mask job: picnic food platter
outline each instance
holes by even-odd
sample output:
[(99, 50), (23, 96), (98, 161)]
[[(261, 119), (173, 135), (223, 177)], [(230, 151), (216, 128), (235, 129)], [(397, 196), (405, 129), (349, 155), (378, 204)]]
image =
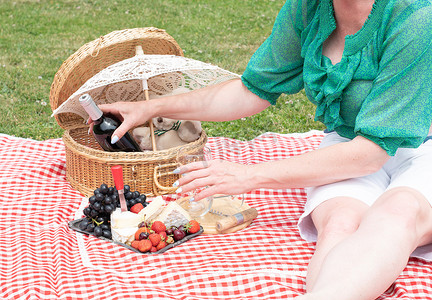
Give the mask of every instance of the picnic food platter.
[(68, 224), (69, 228), (78, 232), (86, 235), (90, 235), (102, 240), (122, 246), (134, 252), (144, 254), (160, 254), (165, 252), (174, 247), (184, 243), (194, 238), (203, 233), (203, 229), (201, 226), (199, 231), (195, 233), (186, 235), (183, 239), (176, 241), (173, 243), (169, 244), (163, 248), (154, 252), (142, 252), (138, 249), (135, 248), (130, 245), (112, 240), (103, 236), (96, 236), (94, 232), (90, 232), (86, 230), (80, 229), (80, 225), (86, 218), (81, 218), (76, 220), (70, 221)]
[(160, 196), (153, 198), (149, 204), (147, 197), (137, 191), (132, 191), (128, 185), (123, 186), (126, 197), (122, 208), (119, 192), (114, 186), (109, 187), (106, 183), (95, 189), (93, 195), (88, 198), (88, 206), (83, 209), (84, 217), (68, 222), (69, 228), (83, 234), (94, 236), (102, 240), (116, 244), (138, 253), (153, 254), (159, 254), (188, 241), (203, 233), (208, 234), (222, 234), (236, 232), (248, 226), (256, 216), (257, 212), (238, 197), (218, 195), (214, 197), (210, 211), (201, 217), (192, 218), (181, 206), (181, 201), (188, 201), (188, 198), (181, 198), (176, 201), (166, 201)]
[(203, 233), (204, 229), (197, 221), (192, 219), (189, 214), (174, 202), (167, 202), (161, 197), (155, 197), (149, 202), (146, 196), (136, 191), (131, 191), (130, 186), (125, 185), (118, 191), (116, 187), (105, 184), (101, 184), (88, 199), (88, 205), (82, 211), (84, 217), (67, 223), (70, 228), (82, 234), (91, 235), (103, 240), (117, 244), (137, 253), (154, 254), (162, 253), (191, 239)]
[[(116, 243), (135, 252), (146, 253), (162, 253), (197, 236), (205, 231), (212, 234), (234, 232), (248, 226), (257, 214), (256, 210), (249, 208), (245, 210), (244, 201), (232, 196), (215, 196), (215, 204), (212, 209), (213, 196), (209, 200), (208, 205), (205, 209), (201, 218), (192, 214), (195, 210), (190, 210), (191, 204), (190, 197), (183, 197), (176, 201), (166, 201), (160, 196), (155, 197), (149, 202), (145, 194), (132, 190), (130, 186), (123, 183), (123, 170), (121, 165), (113, 165), (111, 170), (115, 185), (111, 186), (105, 183), (94, 189), (93, 195), (88, 198), (88, 205), (82, 211), (83, 217), (68, 223), (70, 228), (84, 234), (93, 235), (98, 238)], [(182, 201), (188, 204), (190, 206), (182, 206)]]

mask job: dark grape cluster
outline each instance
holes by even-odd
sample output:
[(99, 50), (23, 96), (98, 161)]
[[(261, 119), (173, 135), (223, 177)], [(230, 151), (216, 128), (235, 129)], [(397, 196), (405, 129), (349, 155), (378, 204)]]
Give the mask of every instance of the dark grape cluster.
[[(94, 194), (89, 199), (89, 204), (83, 211), (84, 217), (79, 224), (80, 229), (93, 234), (98, 237), (102, 236), (106, 238), (111, 239), (110, 215), (120, 204), (118, 192), (115, 187), (110, 187), (106, 184), (102, 184), (100, 187), (94, 190)], [(137, 191), (131, 191), (131, 190), (129, 185), (124, 185), (124, 194), (126, 199), (128, 210), (135, 204), (140, 203), (145, 207), (147, 206), (146, 198), (146, 194), (141, 194)]]

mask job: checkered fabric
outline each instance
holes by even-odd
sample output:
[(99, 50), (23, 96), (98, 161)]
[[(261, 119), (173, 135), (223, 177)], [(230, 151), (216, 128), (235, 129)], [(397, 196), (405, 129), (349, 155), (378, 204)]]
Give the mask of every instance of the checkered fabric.
[[(314, 250), (314, 245), (304, 242), (295, 227), (305, 201), (305, 193), (303, 189), (275, 190), (262, 189), (245, 194), (247, 203), (259, 210), (259, 215), (249, 227), (237, 233), (222, 235), (201, 235), (162, 254), (154, 255), (138, 254), (118, 245), (76, 232), (68, 228), (68, 222), (81, 217), (81, 211), (86, 203), (80, 193), (71, 188), (65, 178), (65, 158), (64, 145), (60, 139), (41, 141), (18, 138), (0, 134), (0, 299), (138, 299), (142, 298), (165, 299), (288, 299), (304, 293), (307, 264)], [(304, 134), (284, 135), (268, 133), (246, 142), (225, 138), (210, 138), (208, 144), (214, 157), (249, 164), (290, 157), (316, 148), (323, 136), (322, 132), (312, 131)], [(432, 299), (432, 263), (412, 258), (400, 277), (379, 299)]]

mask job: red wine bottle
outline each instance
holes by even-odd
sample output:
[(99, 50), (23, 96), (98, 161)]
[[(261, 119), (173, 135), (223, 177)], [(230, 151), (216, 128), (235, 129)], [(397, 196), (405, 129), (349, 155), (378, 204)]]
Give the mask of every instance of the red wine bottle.
[(99, 144), (105, 151), (116, 152), (122, 151), (127, 152), (135, 152), (142, 151), (139, 146), (131, 136), (127, 133), (117, 142), (111, 145), (111, 138), (114, 131), (120, 126), (121, 122), (114, 116), (110, 114), (105, 114), (101, 111), (92, 98), (89, 94), (85, 94), (79, 97), (79, 101), (80, 103), (93, 121), (93, 135)]

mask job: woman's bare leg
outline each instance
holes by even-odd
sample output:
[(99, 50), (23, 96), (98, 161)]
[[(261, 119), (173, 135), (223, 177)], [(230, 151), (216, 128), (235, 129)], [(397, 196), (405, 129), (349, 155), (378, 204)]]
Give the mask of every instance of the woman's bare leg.
[(341, 241), (356, 231), (364, 214), (369, 207), (361, 201), (355, 199), (344, 197), (339, 197), (337, 198), (330, 199), (321, 204), (313, 211), (311, 216), (317, 230), (318, 234), (315, 252), (310, 261), (308, 267), (306, 282), (306, 290), (309, 292), (314, 285), (324, 259), (333, 247)]
[(409, 188), (397, 188), (384, 193), (370, 209), (365, 214), (357, 230), (334, 246), (325, 257), (313, 284), (309, 289), (307, 294), (297, 299), (348, 299), (352, 300), (361, 299), (375, 299), (391, 285), (405, 267), (411, 253), (417, 246), (432, 242), (432, 208), (423, 196), (416, 191)]

